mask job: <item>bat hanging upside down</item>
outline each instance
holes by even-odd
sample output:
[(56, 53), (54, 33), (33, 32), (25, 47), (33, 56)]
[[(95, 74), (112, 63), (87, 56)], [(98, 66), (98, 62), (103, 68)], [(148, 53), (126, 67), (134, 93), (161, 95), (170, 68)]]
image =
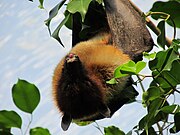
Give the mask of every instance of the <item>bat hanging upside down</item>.
[(62, 119), (61, 126), (63, 130), (67, 130), (72, 120), (72, 119), (82, 121), (91, 121), (108, 117), (110, 117), (122, 106), (126, 103), (134, 99), (138, 94), (136, 90), (132, 87), (132, 83), (129, 77), (125, 77), (118, 79), (118, 83), (114, 85), (107, 84), (106, 82), (112, 78), (116, 67), (129, 61), (130, 57), (126, 54), (125, 54), (118, 48), (110, 43), (110, 34), (104, 33), (98, 35), (90, 40), (78, 43), (60, 62), (56, 68), (54, 72), (53, 81), (53, 93), (56, 104), (60, 111), (63, 115)]

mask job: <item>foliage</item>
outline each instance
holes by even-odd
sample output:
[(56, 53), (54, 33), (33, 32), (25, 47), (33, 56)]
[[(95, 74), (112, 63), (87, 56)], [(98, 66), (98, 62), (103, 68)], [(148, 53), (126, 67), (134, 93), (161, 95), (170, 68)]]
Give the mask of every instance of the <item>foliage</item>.
[[(7, 135), (11, 135), (11, 128), (17, 128), (21, 130), (21, 134), (24, 135), (26, 135), (30, 125), (32, 121), (33, 113), (40, 101), (40, 94), (38, 89), (35, 85), (28, 82), (24, 80), (19, 79), (17, 83), (15, 84), (14, 85), (12, 89), (12, 97), (15, 105), (22, 111), (31, 115), (31, 119), (24, 133), (23, 132), (21, 128), (22, 128), (22, 119), (20, 115), (17, 112), (13, 111), (1, 110), (0, 113), (0, 134)], [(48, 130), (40, 127), (35, 127), (37, 128), (30, 129), (30, 130), (29, 134), (32, 135), (50, 135), (50, 134)]]
[[(159, 21), (159, 22), (156, 28), (160, 33), (157, 37), (158, 46), (161, 50), (157, 52), (151, 53), (144, 52), (144, 58), (147, 58), (146, 62), (142, 61), (136, 62), (130, 61), (116, 68), (114, 72), (114, 77), (106, 82), (113, 85), (117, 83), (116, 79), (128, 75), (137, 76), (136, 83), (140, 83), (143, 92), (142, 99), (142, 106), (147, 110), (147, 114), (142, 118), (134, 128), (125, 135), (131, 135), (134, 131), (139, 135), (154, 135), (159, 134), (163, 135), (166, 129), (170, 135), (170, 133), (178, 133), (180, 130), (180, 106), (175, 101), (175, 97), (179, 96), (180, 92), (179, 88), (180, 84), (180, 60), (179, 56), (180, 44), (180, 39), (175, 39), (176, 35), (176, 28), (180, 28), (180, 9), (179, 11), (180, 4), (180, 0), (170, 0), (165, 2), (159, 1), (154, 3), (149, 12), (145, 15), (146, 17), (150, 16), (154, 19)], [(67, 2), (67, 0), (61, 0), (49, 13), (49, 18), (45, 22), (51, 36), (55, 38), (62, 46), (63, 44), (59, 36), (59, 32), (63, 25), (73, 30), (73, 21), (79, 21), (81, 29), (79, 33), (80, 40), (85, 40), (91, 33), (95, 33), (97, 29), (102, 28), (106, 19), (105, 12), (102, 2), (102, 0), (72, 0)], [(39, 91), (36, 86), (23, 80), (19, 80), (18, 83), (13, 86), (12, 91), (13, 100), (16, 106), (22, 111), (28, 113), (32, 116), (32, 114), (39, 103), (40, 99)], [(21, 129), (22, 124), (22, 120), (18, 113), (14, 111), (1, 110), (0, 113), (0, 134), (11, 134), (11, 128), (16, 128)], [(66, 9), (64, 13), (65, 17), (55, 30), (51, 33), (51, 22), (56, 16), (63, 5), (66, 5)], [(126, 134), (118, 128), (113, 126), (103, 128), (105, 135), (124, 135)], [(174, 34), (171, 46), (167, 46), (166, 31), (165, 24), (168, 24), (174, 28)], [(34, 135), (39, 134), (48, 135), (50, 134), (48, 130), (40, 127), (30, 129), (30, 135)], [(151, 78), (152, 80), (148, 89), (144, 89), (142, 82), (143, 82), (145, 78)], [(151, 75), (146, 75), (140, 73), (147, 66), (151, 71)], [(44, 8), (43, 4), (44, 0), (39, 0), (40, 4), (39, 8)], [(98, 18), (95, 22), (91, 22), (92, 16)], [(174, 102), (170, 100), (169, 96), (174, 96)], [(89, 123), (80, 123), (76, 122), (80, 125), (85, 125)]]

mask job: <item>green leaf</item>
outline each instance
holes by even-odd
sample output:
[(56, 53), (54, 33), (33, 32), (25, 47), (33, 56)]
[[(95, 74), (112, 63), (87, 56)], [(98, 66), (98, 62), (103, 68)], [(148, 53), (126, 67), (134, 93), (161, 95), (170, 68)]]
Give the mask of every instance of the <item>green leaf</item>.
[(11, 132), (11, 128), (6, 128), (1, 122), (0, 125), (0, 135), (12, 135)]
[[(148, 134), (151, 135), (157, 135), (156, 132), (153, 127), (149, 127), (151, 128), (148, 128)], [(139, 135), (147, 135), (145, 130)]]
[[(180, 28), (180, 14), (179, 16), (180, 12), (179, 8), (180, 6), (180, 1), (176, 0), (172, 0), (174, 1), (169, 1), (165, 2), (159, 1), (154, 3), (152, 9), (151, 7), (150, 11), (155, 12), (163, 12), (169, 14), (171, 18), (172, 18), (175, 23), (176, 27)], [(157, 20), (157, 19), (161, 17), (162, 16), (157, 15), (153, 15), (152, 17)], [(169, 19), (168, 18), (167, 23), (172, 26), (173, 26), (173, 24), (171, 20)]]
[(9, 111), (3, 110), (1, 111), (0, 112), (0, 125), (3, 125), (3, 127), (8, 128), (14, 127), (21, 128), (22, 122), (22, 120), (20, 116), (14, 111)]
[(0, 134), (3, 135), (13, 135), (9, 132), (11, 131), (4, 131), (3, 129), (1, 130), (0, 128)]
[(180, 112), (178, 113), (176, 113), (174, 117), (175, 124), (176, 128), (176, 132), (179, 132), (180, 130)]
[(179, 59), (179, 57), (177, 53), (176, 52), (175, 50), (174, 52), (173, 46), (167, 49), (168, 50), (160, 51), (158, 52), (155, 59), (149, 62), (149, 66), (152, 71), (155, 70), (161, 71), (164, 70), (170, 70), (172, 66), (172, 62), (175, 60)]
[(125, 133), (118, 128), (114, 126), (108, 126), (110, 127), (105, 127), (104, 129), (105, 135), (125, 135)]
[(94, 121), (83, 121), (73, 120), (74, 123), (80, 126), (85, 126), (90, 124)]
[(138, 74), (141, 70), (145, 68), (146, 64), (146, 63), (142, 61), (138, 61), (136, 64), (136, 74)]
[(44, 0), (39, 0), (40, 5), (38, 6), (40, 9), (44, 9), (43, 4)]
[(133, 130), (129, 131), (126, 135), (132, 135), (132, 131)]
[(156, 99), (152, 101), (148, 107), (147, 123), (148, 123), (152, 121), (152, 118), (153, 120), (155, 116), (156, 118), (157, 113), (158, 115), (157, 111), (160, 107), (163, 101), (163, 99), (161, 98), (156, 98)]
[(14, 85), (12, 89), (12, 94), (13, 100), (16, 106), (21, 110), (28, 113), (32, 113), (39, 103), (40, 99), (40, 94), (38, 89), (35, 85), (28, 82), (24, 80), (20, 80), (20, 78), (17, 83), (17, 84)]
[[(114, 74), (114, 78), (118, 78), (126, 76), (129, 74), (130, 75), (135, 75), (139, 73), (146, 65), (146, 63), (142, 61), (140, 61), (136, 63), (134, 61), (130, 60), (130, 61), (122, 65), (121, 65), (115, 69)], [(113, 80), (115, 79), (111, 80), (111, 82), (115, 81)]]
[(156, 55), (156, 52), (152, 53), (149, 54), (148, 52), (144, 52), (143, 55), (144, 57), (150, 60), (150, 59), (154, 59)]
[(160, 22), (159, 23), (157, 27), (160, 29), (161, 32), (159, 36), (158, 34), (157, 42), (159, 45), (160, 46), (164, 49), (165, 49), (166, 41), (165, 28), (165, 21), (164, 20)]
[(161, 91), (159, 87), (151, 86), (153, 87), (151, 87), (145, 92), (144, 92), (142, 96), (143, 102), (148, 102), (160, 97), (161, 93)]
[[(65, 25), (67, 28), (72, 30), (73, 26), (73, 15), (71, 13), (70, 16), (65, 24)], [(70, 13), (66, 10), (64, 14), (65, 16), (66, 19), (66, 16), (70, 15), (68, 14)], [(78, 17), (74, 18), (77, 19), (77, 18)]]
[[(152, 76), (156, 76), (155, 79), (156, 83), (158, 83), (160, 87), (164, 88), (162, 89), (172, 88), (168, 90), (170, 90), (175, 87), (176, 87), (176, 85), (180, 84), (180, 60), (175, 60), (171, 65), (172, 67), (170, 71), (166, 70), (162, 71), (160, 75), (159, 73), (154, 71), (152, 74), (154, 75)], [(167, 90), (166, 92), (168, 92)]]
[(152, 119), (148, 119), (148, 118), (150, 114), (149, 113), (140, 120), (138, 126), (139, 124), (139, 130), (142, 130), (146, 128), (148, 129), (149, 128), (156, 123), (160, 121), (164, 121), (167, 120), (168, 114), (162, 113), (164, 112), (157, 112), (159, 113), (154, 112), (157, 114), (156, 116), (151, 118)]
[(134, 61), (131, 60), (127, 63), (123, 64), (121, 70), (120, 68), (121, 73), (125, 74), (129, 74), (132, 75), (136, 74), (136, 65)]
[(180, 45), (180, 39), (173, 39), (172, 44), (173, 45), (178, 47), (179, 49)]
[(51, 20), (57, 15), (59, 10), (66, 1), (67, 0), (63, 0), (60, 2), (52, 9), (51, 10), (49, 13), (49, 17), (46, 21), (45, 19), (45, 24), (48, 28), (48, 29), (51, 36), (50, 26)]
[(63, 20), (54, 31), (52, 35), (53, 39), (54, 37), (64, 48), (64, 46), (60, 38), (59, 39), (59, 35), (60, 29), (61, 29), (64, 24), (65, 26), (65, 23), (70, 19), (68, 18), (72, 15), (70, 13), (66, 16), (65, 17)]
[(117, 67), (114, 72), (114, 76), (115, 78), (119, 78), (129, 75), (127, 74), (123, 74), (122, 75), (121, 70), (123, 66), (122, 64), (121, 66)]
[(169, 106), (165, 106), (158, 111), (161, 111), (165, 113), (172, 114), (178, 113), (180, 110), (180, 106), (178, 105), (171, 105)]
[(30, 135), (51, 135), (48, 129), (40, 127), (35, 127), (37, 128), (30, 129)]
[(116, 78), (112, 78), (111, 80), (105, 82), (108, 84), (117, 84), (118, 82), (117, 83)]
[(119, 67), (121, 73), (126, 74), (135, 75), (139, 73), (146, 65), (146, 63), (142, 61), (140, 61), (135, 64), (135, 62), (131, 60), (129, 62), (122, 65), (120, 69)]
[(176, 126), (175, 125), (170, 129), (170, 133), (176, 133)]
[(67, 10), (71, 13), (73, 14), (77, 12), (79, 12), (80, 13), (82, 18), (82, 22), (84, 22), (85, 16), (87, 12), (89, 5), (92, 0), (72, 0), (68, 3), (67, 8)]
[(100, 4), (102, 4), (103, 0), (95, 0)]

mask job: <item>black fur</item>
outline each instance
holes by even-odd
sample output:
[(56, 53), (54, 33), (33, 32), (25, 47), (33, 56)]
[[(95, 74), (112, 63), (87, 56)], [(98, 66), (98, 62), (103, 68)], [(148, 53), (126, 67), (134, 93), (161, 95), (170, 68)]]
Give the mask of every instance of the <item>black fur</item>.
[(61, 109), (62, 112), (72, 117), (72, 119), (80, 119), (84, 117), (88, 116), (100, 111), (99, 108), (102, 108), (102, 106), (105, 106), (103, 100), (104, 102), (103, 97), (100, 89), (93, 80), (90, 79), (87, 75), (87, 73), (79, 59), (76, 61), (68, 63), (65, 61), (64, 67), (62, 71), (62, 75), (60, 80), (59, 81), (58, 92), (57, 97), (58, 95), (58, 105)]

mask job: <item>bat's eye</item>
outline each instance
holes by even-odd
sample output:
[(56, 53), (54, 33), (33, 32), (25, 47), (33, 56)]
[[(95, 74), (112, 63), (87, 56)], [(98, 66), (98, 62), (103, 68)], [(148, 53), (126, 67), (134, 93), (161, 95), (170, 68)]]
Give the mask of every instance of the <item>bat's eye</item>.
[(79, 58), (76, 54), (75, 57), (76, 59), (80, 59)]

